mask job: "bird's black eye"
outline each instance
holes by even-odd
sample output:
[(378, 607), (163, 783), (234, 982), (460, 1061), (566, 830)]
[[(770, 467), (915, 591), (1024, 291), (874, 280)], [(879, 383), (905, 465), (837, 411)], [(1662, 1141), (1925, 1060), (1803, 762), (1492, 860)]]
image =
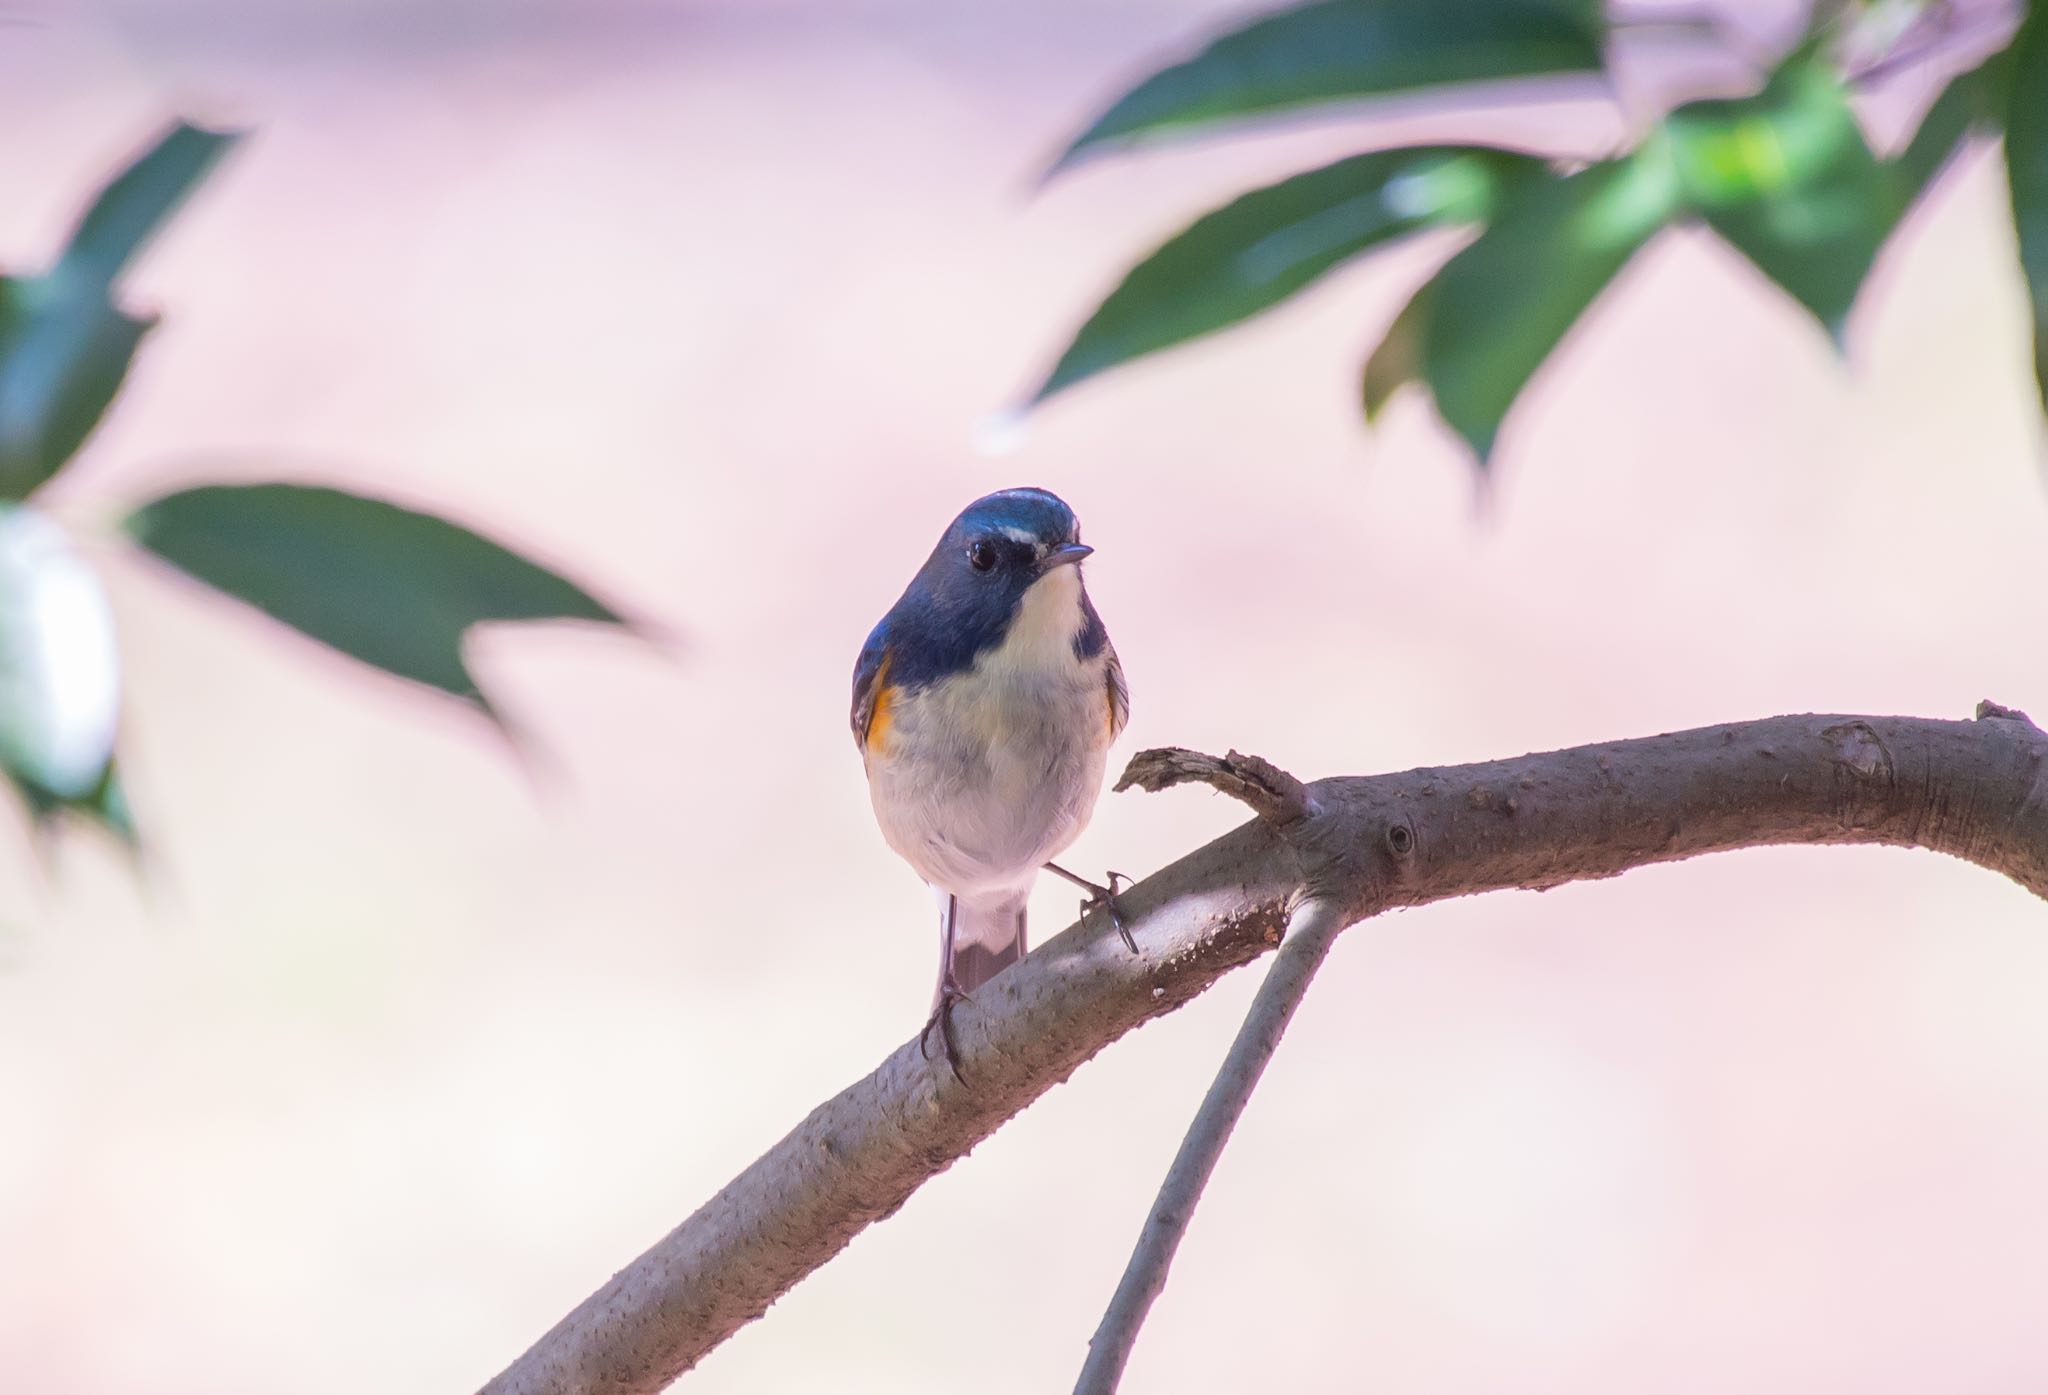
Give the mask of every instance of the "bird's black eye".
[(981, 572), (987, 572), (993, 569), (998, 559), (996, 548), (987, 540), (976, 540), (968, 550), (968, 558), (974, 569)]

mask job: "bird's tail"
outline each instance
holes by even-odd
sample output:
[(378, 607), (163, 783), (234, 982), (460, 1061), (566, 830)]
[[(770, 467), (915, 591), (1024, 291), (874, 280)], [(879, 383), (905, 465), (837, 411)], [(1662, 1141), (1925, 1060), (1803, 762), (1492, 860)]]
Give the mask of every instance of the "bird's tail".
[[(953, 915), (950, 969), (960, 991), (971, 993), (1026, 953), (1026, 897), (1021, 894), (982, 900), (958, 899)], [(943, 946), (950, 897), (940, 892), (940, 927)]]

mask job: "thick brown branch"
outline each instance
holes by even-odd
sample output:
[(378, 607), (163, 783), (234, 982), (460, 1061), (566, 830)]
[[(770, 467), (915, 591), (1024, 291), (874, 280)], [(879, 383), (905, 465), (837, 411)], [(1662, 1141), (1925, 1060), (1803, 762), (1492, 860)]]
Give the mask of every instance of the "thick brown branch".
[(963, 1081), (921, 1059), (913, 1041), (814, 1113), (686, 1221), (611, 1279), (485, 1388), (489, 1395), (622, 1395), (657, 1391), (1003, 1122), (1126, 1031), (1193, 998), (1226, 972), (1277, 944), (1289, 908), (1305, 892), (1341, 905), (1350, 921), (1387, 909), (1500, 888), (1542, 888), (1719, 850), (1778, 843), (1872, 843), (1920, 846), (1971, 860), (2048, 897), (2048, 738), (2022, 718), (1990, 710), (1977, 721), (1815, 716), (1785, 717), (1466, 766), (1315, 782), (1299, 818), (1283, 829), (1262, 819), (1241, 827), (1122, 893), (1122, 903), (1143, 953), (1132, 957), (1099, 915), (1053, 938), (957, 1009)]

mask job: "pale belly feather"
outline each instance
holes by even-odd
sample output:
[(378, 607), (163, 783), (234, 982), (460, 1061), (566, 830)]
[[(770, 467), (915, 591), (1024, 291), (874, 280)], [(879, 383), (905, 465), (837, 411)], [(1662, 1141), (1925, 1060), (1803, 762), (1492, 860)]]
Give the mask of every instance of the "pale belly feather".
[(1101, 788), (1110, 738), (1105, 658), (1076, 659), (1068, 642), (1050, 656), (1025, 652), (1019, 643), (986, 653), (971, 671), (894, 698), (886, 741), (866, 756), (871, 796), (883, 836), (928, 882), (963, 897), (1028, 887), (1040, 866), (1067, 848), (1084, 830)]

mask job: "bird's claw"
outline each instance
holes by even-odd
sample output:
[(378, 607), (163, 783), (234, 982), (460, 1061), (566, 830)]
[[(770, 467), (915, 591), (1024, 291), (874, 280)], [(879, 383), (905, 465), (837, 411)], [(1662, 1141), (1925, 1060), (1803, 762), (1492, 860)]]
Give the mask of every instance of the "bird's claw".
[(1082, 905), (1083, 916), (1093, 910), (1099, 908), (1106, 910), (1112, 925), (1130, 952), (1136, 954), (1138, 950), (1134, 938), (1124, 922), (1117, 896), (1120, 882), (1129, 882), (1130, 878), (1118, 872), (1110, 871), (1106, 874), (1109, 882), (1108, 887), (1095, 887), (1092, 894)]
[(921, 1056), (928, 1060), (931, 1056), (929, 1041), (936, 1027), (945, 1063), (956, 1079), (964, 1084), (964, 1079), (959, 1066), (959, 1052), (951, 1015), (953, 1006), (956, 1002), (969, 999), (969, 995), (958, 987), (957, 983), (949, 976), (940, 985), (938, 1002), (919, 1035), (918, 1042)]
[(1045, 863), (1044, 868), (1076, 886), (1089, 892), (1090, 896), (1080, 905), (1083, 919), (1091, 911), (1098, 908), (1106, 909), (1113, 926), (1129, 950), (1134, 954), (1139, 952), (1133, 937), (1124, 922), (1117, 896), (1119, 888), (1117, 883), (1132, 880), (1123, 874), (1112, 871), (1107, 874), (1109, 887), (1098, 885), (1053, 863)]

